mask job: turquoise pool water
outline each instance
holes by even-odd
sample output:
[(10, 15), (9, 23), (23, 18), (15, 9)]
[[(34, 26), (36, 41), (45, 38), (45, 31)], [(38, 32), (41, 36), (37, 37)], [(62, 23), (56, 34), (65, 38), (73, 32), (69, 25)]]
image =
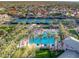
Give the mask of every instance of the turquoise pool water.
[(15, 18), (17, 19), (12, 22), (19, 23), (52, 23), (52, 20), (50, 19), (23, 19)]
[[(46, 44), (54, 45), (55, 43), (55, 38), (52, 36), (48, 37), (46, 32), (44, 32), (42, 37), (41, 38), (39, 37), (32, 38), (29, 40), (29, 44), (33, 44), (33, 43), (37, 45), (41, 44), (48, 45)], [(52, 33), (51, 35), (53, 35)], [(59, 40), (60, 42), (60, 39)]]

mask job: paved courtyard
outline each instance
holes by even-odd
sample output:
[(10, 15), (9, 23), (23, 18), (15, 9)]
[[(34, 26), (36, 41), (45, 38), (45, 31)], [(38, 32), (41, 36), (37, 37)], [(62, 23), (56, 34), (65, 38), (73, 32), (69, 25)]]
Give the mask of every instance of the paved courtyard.
[(57, 58), (79, 58), (79, 53), (76, 52), (71, 50), (67, 50)]
[[(64, 42), (64, 46), (65, 52), (58, 57), (59, 58), (79, 58), (79, 40), (76, 39), (72, 37), (69, 37), (65, 39)], [(67, 49), (67, 50), (66, 51), (66, 49)]]

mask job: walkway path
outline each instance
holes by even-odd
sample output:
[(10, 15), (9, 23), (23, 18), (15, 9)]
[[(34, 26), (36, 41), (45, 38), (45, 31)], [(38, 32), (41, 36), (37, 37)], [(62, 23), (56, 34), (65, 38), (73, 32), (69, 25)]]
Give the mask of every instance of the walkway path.
[(79, 58), (79, 53), (76, 52), (71, 50), (67, 50), (57, 58)]
[[(69, 37), (65, 39), (64, 42), (64, 46), (65, 52), (58, 57), (59, 58), (79, 58), (79, 40), (78, 40), (73, 37)], [(66, 49), (67, 49), (67, 50), (66, 51)]]

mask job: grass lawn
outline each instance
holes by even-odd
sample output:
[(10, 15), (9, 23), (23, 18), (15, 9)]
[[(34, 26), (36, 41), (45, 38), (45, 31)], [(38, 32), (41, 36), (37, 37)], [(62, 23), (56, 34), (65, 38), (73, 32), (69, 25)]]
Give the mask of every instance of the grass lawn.
[(69, 29), (69, 33), (73, 34), (75, 38), (76, 37), (78, 40), (79, 38), (79, 34), (73, 29)]
[(11, 32), (14, 28), (16, 26), (0, 26), (0, 29), (2, 29), (8, 32)]
[(36, 56), (34, 57), (39, 58), (56, 58), (57, 57), (65, 51), (58, 50), (60, 51), (51, 51), (48, 49), (41, 49), (37, 51), (36, 52)]
[(77, 35), (76, 31), (73, 29), (69, 29), (69, 32), (73, 34), (76, 34)]

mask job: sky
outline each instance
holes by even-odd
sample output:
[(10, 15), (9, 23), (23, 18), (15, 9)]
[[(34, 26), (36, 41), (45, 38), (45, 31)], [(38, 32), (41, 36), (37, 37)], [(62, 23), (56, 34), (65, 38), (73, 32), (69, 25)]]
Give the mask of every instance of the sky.
[(74, 1), (72, 2), (78, 2), (79, 0), (0, 0), (1, 1), (72, 1), (70, 2)]

